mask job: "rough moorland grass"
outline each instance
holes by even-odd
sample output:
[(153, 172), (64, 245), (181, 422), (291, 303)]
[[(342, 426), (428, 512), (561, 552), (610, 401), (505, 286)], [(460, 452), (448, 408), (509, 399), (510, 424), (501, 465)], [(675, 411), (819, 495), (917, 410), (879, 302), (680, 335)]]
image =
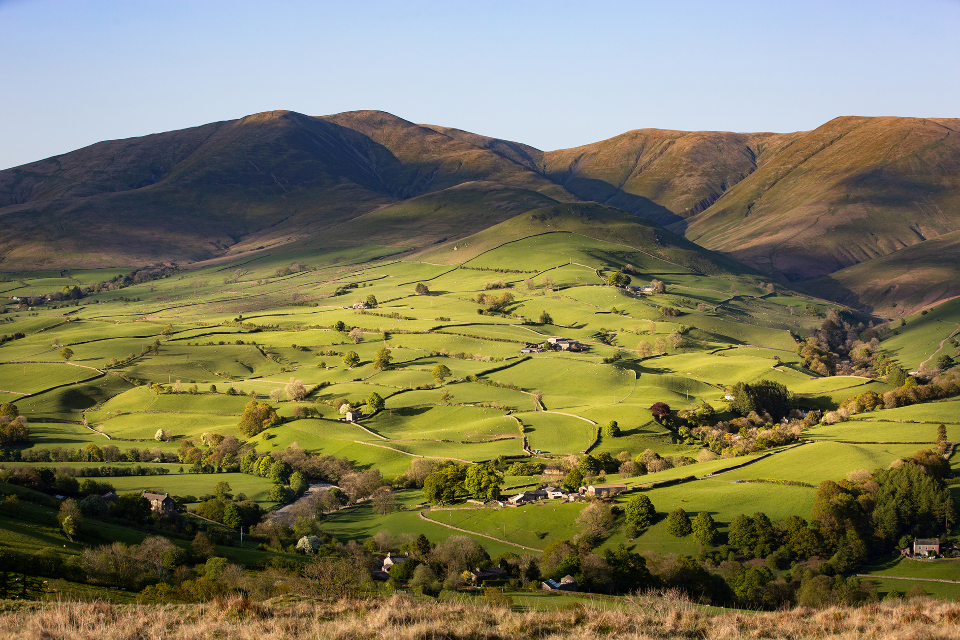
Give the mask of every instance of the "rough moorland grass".
[(960, 630), (960, 608), (954, 603), (926, 599), (889, 601), (857, 607), (832, 607), (817, 611), (806, 608), (746, 614), (739, 611), (707, 611), (674, 594), (651, 593), (630, 598), (626, 607), (611, 607), (586, 601), (580, 606), (546, 606), (541, 611), (511, 611), (509, 605), (484, 604), (478, 599), (439, 602), (402, 596), (388, 598), (329, 602), (295, 599), (259, 604), (236, 597), (223, 598), (204, 605), (122, 605), (103, 603), (59, 602), (11, 607), (0, 616), (0, 635), (36, 640), (54, 635), (78, 639), (112, 640), (136, 636), (162, 638), (245, 637), (272, 640), (307, 637), (330, 638), (361, 637), (379, 639), (442, 637), (511, 640), (525, 640), (532, 637), (643, 640), (658, 638), (710, 637), (724, 640), (747, 637), (773, 637), (795, 640), (817, 637), (827, 639), (867, 637), (883, 640), (898, 638), (954, 638)]

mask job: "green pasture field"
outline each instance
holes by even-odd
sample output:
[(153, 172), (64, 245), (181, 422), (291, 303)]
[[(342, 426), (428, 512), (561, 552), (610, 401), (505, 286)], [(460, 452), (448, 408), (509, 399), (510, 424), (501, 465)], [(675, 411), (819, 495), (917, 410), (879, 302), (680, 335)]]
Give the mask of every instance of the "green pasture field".
[[(804, 337), (823, 320), (805, 313), (806, 305), (833, 306), (783, 291), (771, 294), (750, 275), (702, 275), (679, 265), (683, 250), (655, 245), (650, 227), (623, 234), (620, 226), (591, 227), (590, 217), (516, 218), (480, 233), (397, 260), (406, 247), (387, 245), (386, 237), (407, 223), (398, 205), (370, 215), (385, 222), (371, 241), (385, 245), (329, 251), (303, 246), (295, 252), (216, 264), (152, 282), (97, 294), (77, 307), (0, 314), (0, 334), (25, 333), (27, 337), (0, 345), (0, 399), (13, 400), (30, 422), (32, 447), (77, 449), (89, 443), (175, 451), (183, 439), (197, 439), (204, 431), (236, 436), (239, 418), (253, 394), (275, 406), (285, 422), (243, 443), (273, 454), (295, 443), (310, 452), (346, 457), (362, 469), (378, 469), (388, 481), (406, 472), (419, 456), (481, 462), (501, 456), (523, 460), (522, 436), (549, 461), (582, 451), (639, 454), (649, 448), (664, 456), (697, 456), (703, 448), (679, 444), (676, 435), (650, 418), (649, 406), (664, 401), (675, 411), (708, 402), (725, 417), (724, 389), (737, 383), (769, 379), (784, 383), (805, 405), (831, 409), (851, 394), (891, 389), (886, 383), (851, 377), (822, 378), (801, 370), (792, 333)], [(688, 512), (711, 511), (723, 531), (736, 514), (764, 511), (775, 521), (796, 513), (808, 519), (815, 494), (813, 487), (741, 482), (757, 478), (816, 483), (860, 469), (878, 469), (925, 446), (879, 444), (886, 441), (933, 441), (938, 422), (948, 423), (948, 438), (960, 441), (960, 400), (860, 414), (849, 422), (812, 427), (803, 435), (816, 441), (727, 473), (719, 473), (752, 458), (719, 459), (632, 478), (611, 474), (605, 479), (645, 491), (662, 514), (682, 505)], [(342, 540), (363, 540), (383, 527), (396, 534), (424, 532), (435, 542), (457, 533), (442, 522), (536, 548), (577, 535), (576, 515), (583, 506), (548, 503), (520, 508), (435, 510), (426, 522), (412, 509), (377, 517), (366, 503), (326, 519), (323, 527)], [(881, 347), (912, 368), (960, 322), (960, 305), (951, 303), (912, 319)], [(249, 497), (266, 502), (270, 481), (245, 474), (172, 474), (163, 476), (109, 478), (120, 491), (158, 490), (201, 496), (224, 478)], [(0, 284), (5, 296), (106, 279), (125, 270), (24, 274), (26, 281)], [(697, 543), (668, 536), (663, 518), (636, 540), (627, 540), (618, 526), (603, 546), (624, 543), (639, 551), (697, 553)], [(628, 263), (641, 270), (631, 284), (665, 281), (666, 294), (640, 297), (602, 284), (607, 273)], [(475, 299), (486, 283), (509, 282), (516, 301), (501, 315), (479, 315)], [(269, 402), (269, 393), (294, 377), (310, 390), (302, 405), (317, 409), (321, 418), (292, 419), (297, 402)], [(328, 404), (341, 397), (356, 405), (375, 392), (386, 399), (386, 409), (351, 425)], [(554, 335), (577, 339), (590, 346), (586, 353), (546, 352), (522, 359), (519, 349)], [(686, 345), (639, 361), (637, 343), (664, 338), (682, 326)], [(199, 394), (155, 394), (145, 383), (173, 384), (179, 380), (184, 390), (196, 383)], [(371, 363), (381, 347), (391, 348), (393, 366), (378, 373)], [(330, 327), (339, 321), (364, 330), (359, 344)], [(7, 529), (0, 514), (0, 535), (27, 545), (30, 531)], [(477, 537), (492, 555), (522, 548)], [(453, 371), (445, 384), (436, 387), (431, 371), (440, 362)], [(670, 487), (643, 489), (656, 481), (716, 475)], [(507, 479), (515, 485), (560, 481), (553, 475)], [(380, 305), (362, 314), (349, 307), (372, 294)], [(74, 364), (61, 363), (54, 341), (72, 346)], [(276, 271), (298, 259), (309, 269), (278, 278)], [(619, 421), (620, 438), (596, 436), (611, 419)], [(412, 508), (423, 498), (420, 491), (401, 491), (401, 503)], [(356, 351), (362, 363), (351, 371), (341, 363), (345, 352)], [(103, 374), (96, 370), (133, 353), (136, 359)], [(472, 374), (484, 381), (517, 385), (518, 390), (465, 381)], [(598, 342), (599, 329), (614, 331), (613, 346)], [(157, 428), (173, 433), (172, 442), (155, 442)], [(661, 305), (682, 310), (676, 319), (660, 315)], [(417, 281), (430, 287), (431, 296), (414, 295)], [(160, 355), (140, 353), (159, 338)], [(115, 440), (78, 424), (84, 418)], [(624, 358), (611, 365), (600, 360), (621, 351)], [(535, 408), (534, 392), (542, 392), (545, 412)], [(359, 286), (335, 297), (335, 289), (351, 282)], [(136, 541), (139, 534), (116, 532), (117, 539)], [(554, 324), (538, 324), (544, 310)], [(236, 268), (250, 270), (232, 283)], [(438, 212), (437, 221), (448, 224), (447, 212)], [(49, 364), (12, 362), (41, 359)], [(172, 335), (159, 335), (169, 323)]]
[(469, 441), (474, 442), (503, 437), (512, 437), (520, 435), (515, 419), (504, 416), (502, 411), (482, 408), (450, 406), (428, 406), (412, 407), (408, 406), (394, 408), (383, 411), (363, 422), (364, 426), (385, 437), (396, 440), (432, 440), (438, 442), (442, 440), (457, 442)]
[(925, 403), (890, 409), (884, 409), (856, 414), (853, 419), (860, 420), (873, 420), (902, 422), (924, 422), (954, 424), (960, 424), (960, 399), (951, 399), (945, 401)]
[[(724, 534), (733, 518), (742, 513), (752, 514), (759, 511), (766, 513), (774, 523), (796, 513), (808, 519), (815, 500), (815, 488), (745, 483), (734, 484), (722, 475), (714, 478), (649, 490), (645, 492), (662, 518), (633, 542), (625, 538), (622, 529), (617, 531), (605, 542), (603, 546), (614, 546), (619, 543), (632, 544), (636, 552), (678, 553), (696, 556), (699, 550), (698, 544), (691, 535), (681, 540), (669, 534), (666, 529), (666, 514), (681, 506), (692, 517), (700, 511), (709, 512), (717, 522), (720, 532)], [(629, 496), (623, 496), (618, 502), (626, 501)]]
[[(860, 420), (858, 415), (852, 420), (831, 425), (821, 424), (804, 431), (804, 437), (820, 440), (837, 440), (857, 442), (912, 442), (934, 444), (937, 436), (937, 425), (933, 423), (894, 422), (877, 420)], [(947, 439), (952, 440), (960, 439), (960, 424), (952, 424), (947, 427)]]
[[(295, 443), (306, 451), (347, 458), (363, 469), (378, 468), (386, 479), (392, 479), (408, 470), (415, 456), (392, 448), (390, 442), (382, 441), (359, 428), (338, 421), (309, 419), (290, 422), (269, 430), (250, 440), (257, 450), (268, 453), (281, 450)], [(344, 428), (355, 429), (354, 433)]]
[(571, 453), (578, 454), (587, 449), (594, 441), (597, 431), (597, 426), (579, 418), (548, 412), (526, 412), (517, 414), (517, 418), (522, 421), (524, 428), (524, 434), (528, 437), (529, 447), (533, 450), (540, 450), (548, 454), (564, 454)]
[(89, 442), (101, 447), (110, 444), (115, 444), (122, 449), (126, 443), (112, 442), (104, 436), (78, 424), (69, 423), (31, 422), (29, 426), (31, 433), (31, 446), (26, 448), (51, 448), (60, 447), (74, 450), (86, 446)]
[(212, 494), (217, 483), (223, 481), (228, 482), (234, 495), (242, 493), (250, 499), (261, 503), (265, 508), (274, 504), (267, 499), (273, 484), (269, 479), (243, 473), (223, 473), (213, 474), (173, 473), (164, 476), (121, 476), (104, 479), (114, 485), (117, 494), (145, 491), (164, 493), (175, 495), (191, 495), (199, 497), (208, 494)]
[(942, 579), (955, 581), (960, 580), (960, 561), (955, 560), (939, 561), (923, 561), (900, 557), (872, 564), (860, 569), (858, 573), (869, 574), (870, 578), (861, 578), (876, 583), (881, 596), (896, 588), (903, 594), (916, 585), (920, 586), (928, 594), (939, 598), (954, 599), (960, 598), (960, 584), (952, 583), (931, 582), (926, 580), (910, 580), (910, 578)]
[[(411, 509), (398, 511), (382, 516), (374, 515), (371, 504), (367, 503), (340, 511), (324, 520), (323, 525), (324, 530), (343, 542), (351, 540), (362, 542), (382, 529), (398, 536), (406, 534), (415, 538), (421, 532), (434, 544), (456, 535), (466, 535), (474, 539), (482, 545), (492, 557), (508, 552), (519, 553), (527, 552), (519, 547), (448, 528), (441, 524), (419, 518), (419, 511)], [(409, 492), (400, 492), (400, 500), (412, 507), (420, 497)]]
[(64, 363), (53, 362), (41, 364), (0, 364), (0, 390), (33, 394), (55, 387), (75, 383), (97, 377), (102, 375), (98, 370)]
[(38, 394), (18, 399), (16, 403), (21, 413), (29, 419), (36, 418), (59, 420), (82, 420), (82, 412), (108, 400), (132, 388), (130, 383), (114, 375), (106, 375), (95, 379), (68, 386), (60, 387)]
[(112, 438), (120, 440), (152, 440), (158, 429), (168, 431), (174, 440), (197, 439), (205, 432), (216, 433), (224, 435), (236, 435), (240, 415), (230, 416), (178, 412), (172, 413), (158, 413), (150, 412), (125, 414), (91, 423)]
[(634, 373), (581, 360), (574, 357), (538, 357), (522, 362), (511, 368), (481, 376), (497, 382), (518, 384), (525, 391), (541, 390), (544, 395), (543, 402), (547, 408), (561, 410), (565, 408), (588, 406), (615, 401), (618, 396), (621, 400), (633, 392), (637, 382)]
[(498, 402), (504, 407), (516, 410), (528, 410), (535, 409), (533, 396), (522, 392), (469, 382), (463, 382), (454, 384), (448, 384), (441, 388), (426, 390), (416, 390), (399, 393), (388, 400), (387, 407), (394, 407), (415, 406), (425, 404), (440, 404), (439, 396), (445, 391), (452, 396), (451, 402), (458, 404), (477, 404), (485, 402)]
[(523, 455), (521, 440), (518, 435), (493, 441), (439, 442), (423, 442), (394, 440), (380, 443), (372, 443), (388, 447), (417, 456), (453, 459), (471, 462), (484, 462), (492, 460), (500, 456), (506, 457)]
[[(864, 469), (872, 471), (878, 468), (886, 469), (892, 461), (911, 455), (924, 446), (915, 445), (851, 444), (831, 442), (818, 442), (806, 444), (767, 458), (747, 467), (726, 473), (719, 477), (729, 481), (759, 479), (791, 480), (805, 482), (815, 486), (825, 479), (839, 480), (845, 478), (849, 472)], [(781, 485), (772, 485), (774, 492)]]
[(460, 508), (445, 510), (436, 510), (425, 512), (426, 517), (434, 521), (473, 531), (502, 540), (542, 550), (551, 543), (562, 540), (572, 540), (579, 532), (579, 526), (574, 523), (584, 505), (556, 500), (547, 500), (516, 507), (492, 508)]
[(957, 333), (960, 322), (960, 300), (953, 300), (939, 305), (924, 315), (918, 314), (906, 318), (906, 326), (900, 327), (897, 323), (893, 323), (893, 327), (900, 335), (889, 338), (883, 342), (883, 348), (894, 359), (910, 371), (914, 371), (924, 361), (940, 352), (940, 343), (949, 336)]
[(894, 589), (905, 595), (912, 587), (919, 586), (929, 595), (941, 599), (955, 601), (960, 600), (960, 584), (956, 584), (913, 580), (905, 580), (872, 576), (867, 578), (861, 578), (862, 581), (870, 581), (876, 585), (878, 594), (881, 599)]

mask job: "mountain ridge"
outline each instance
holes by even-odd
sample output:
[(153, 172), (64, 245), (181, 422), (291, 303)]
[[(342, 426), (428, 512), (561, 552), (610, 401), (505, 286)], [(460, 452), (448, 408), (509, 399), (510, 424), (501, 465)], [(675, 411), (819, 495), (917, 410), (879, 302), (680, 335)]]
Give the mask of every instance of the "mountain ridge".
[[(21, 270), (60, 266), (138, 266), (160, 262), (192, 262), (291, 245), (325, 247), (373, 240), (410, 249), (475, 233), (519, 213), (557, 203), (597, 202), (658, 223), (694, 242), (786, 282), (809, 281), (890, 255), (885, 265), (897, 264), (897, 252), (960, 229), (960, 119), (842, 116), (810, 131), (748, 133), (636, 129), (596, 143), (551, 151), (440, 125), (417, 124), (386, 112), (370, 110), (318, 116), (275, 110), (165, 133), (103, 142), (0, 172), (0, 269)], [(842, 274), (843, 284), (827, 287), (849, 300), (880, 308), (894, 300), (859, 290), (849, 274)]]

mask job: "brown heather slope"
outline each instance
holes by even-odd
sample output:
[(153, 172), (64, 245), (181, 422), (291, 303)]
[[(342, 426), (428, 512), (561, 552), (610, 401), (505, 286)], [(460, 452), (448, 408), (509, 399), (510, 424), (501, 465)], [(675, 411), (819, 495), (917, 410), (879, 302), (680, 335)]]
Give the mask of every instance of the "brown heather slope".
[(547, 176), (577, 196), (619, 208), (662, 224), (681, 223), (676, 229), (682, 230), (684, 220), (706, 209), (729, 189), (754, 172), (759, 165), (800, 134), (704, 132), (688, 132), (654, 129), (641, 129), (585, 146), (543, 153), (542, 165)]
[[(148, 264), (160, 261), (194, 261), (225, 255), (230, 247), (246, 250), (288, 244), (369, 212), (413, 197), (479, 181), (495, 189), (514, 188), (544, 196), (535, 198), (530, 209), (551, 201), (576, 199), (539, 174), (496, 153), (382, 112), (368, 111), (313, 118), (289, 111), (275, 111), (195, 128), (132, 139), (104, 142), (70, 153), (0, 172), (0, 266), (3, 270)], [(518, 212), (506, 211), (494, 223)]]
[(802, 283), (801, 289), (819, 297), (825, 297), (851, 306), (885, 315), (907, 315), (942, 301), (960, 296), (960, 230), (928, 240), (887, 255)]
[(759, 165), (756, 171), (725, 193), (713, 206), (687, 221), (686, 237), (710, 249), (721, 251), (751, 266), (793, 281), (824, 275), (960, 229), (960, 119), (875, 118), (842, 117), (795, 138)]

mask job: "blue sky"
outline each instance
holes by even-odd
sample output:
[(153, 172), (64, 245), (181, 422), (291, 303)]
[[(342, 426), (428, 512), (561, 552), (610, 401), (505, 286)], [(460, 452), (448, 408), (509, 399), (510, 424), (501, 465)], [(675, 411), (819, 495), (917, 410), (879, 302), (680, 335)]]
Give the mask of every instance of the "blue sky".
[(0, 0), (0, 168), (15, 166), (108, 139), (137, 136), (282, 108), (317, 116), (355, 109), (381, 109), (415, 122), (445, 125), (552, 149), (576, 146), (644, 127), (690, 130), (783, 131), (810, 129), (840, 115), (884, 115), (960, 117), (960, 0), (866, 1), (581, 1), (319, 1), (315, 2)]

